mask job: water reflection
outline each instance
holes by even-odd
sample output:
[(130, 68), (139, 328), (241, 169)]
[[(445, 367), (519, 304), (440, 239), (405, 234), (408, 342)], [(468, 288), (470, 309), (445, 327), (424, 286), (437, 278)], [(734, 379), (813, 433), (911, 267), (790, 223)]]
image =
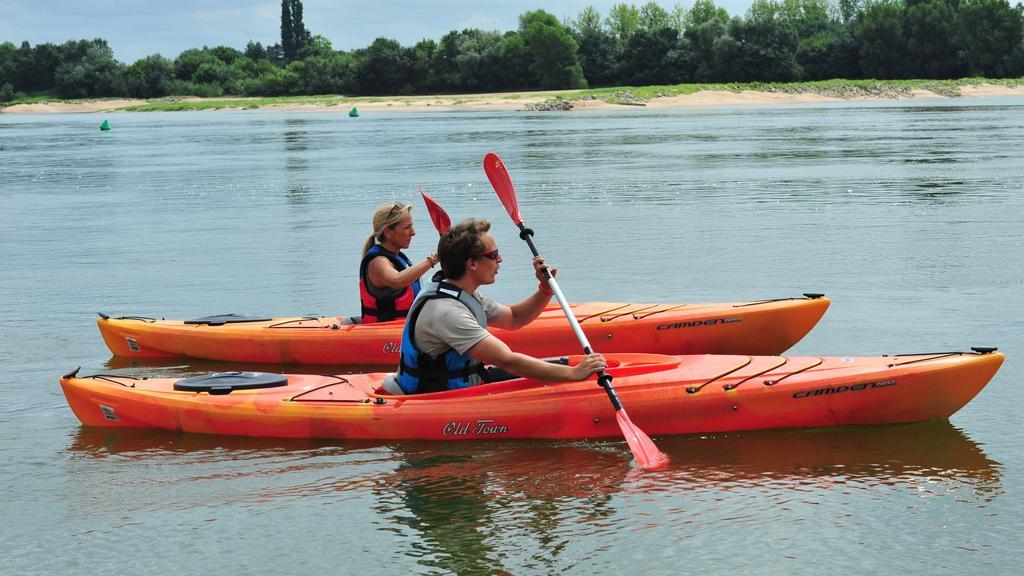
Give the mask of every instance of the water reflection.
[[(183, 467), (214, 461), (231, 470), (241, 461), (268, 459), (271, 470), (278, 459), (289, 472), (299, 472), (290, 486), (279, 486), (279, 493), (297, 497), (364, 491), (370, 484), (381, 503), (380, 512), (417, 531), (452, 524), (440, 518), (451, 514), (465, 530), (485, 524), (479, 519), (519, 509), (524, 501), (531, 510), (534, 503), (586, 502), (587, 523), (608, 514), (609, 497), (623, 492), (635, 494), (771, 487), (775, 490), (833, 486), (837, 483), (867, 487), (883, 484), (895, 488), (919, 488), (923, 482), (947, 489), (969, 488), (981, 501), (989, 501), (1002, 493), (1002, 465), (988, 457), (980, 446), (946, 420), (914, 425), (747, 433), (716, 436), (657, 438), (657, 442), (673, 463), (667, 472), (645, 472), (632, 466), (630, 453), (622, 442), (389, 443), (328, 440), (288, 440), (210, 436), (146, 430), (78, 429), (68, 449), (74, 460), (118, 458), (123, 461), (145, 460)], [(311, 481), (300, 472), (331, 467), (332, 476)], [(551, 520), (537, 516), (538, 529)], [(240, 468), (232, 476), (252, 474)], [(438, 538), (438, 547), (451, 538)]]
[(289, 180), (300, 173), (307, 172), (311, 166), (306, 153), (310, 147), (310, 141), (311, 120), (302, 118), (285, 118), (284, 123), (286, 128), (283, 133), (284, 147), (286, 152), (285, 161), (285, 173), (289, 178), (286, 188), (286, 197), (290, 205), (301, 205), (308, 204), (311, 188), (306, 184)]
[[(67, 477), (84, 515), (104, 517), (142, 511), (191, 511), (217, 503), (218, 508), (268, 511), (301, 505), (310, 510), (360, 509), (361, 523), (388, 539), (390, 560), (399, 565), (415, 562), (420, 573), (501, 574), (503, 569), (553, 574), (606, 547), (631, 551), (639, 538), (652, 537), (675, 544), (705, 535), (707, 525), (726, 530), (735, 525), (777, 530), (810, 522), (826, 509), (850, 529), (868, 528), (873, 519), (846, 515), (878, 500), (896, 501), (943, 517), (986, 507), (1004, 492), (1002, 465), (988, 457), (977, 443), (946, 420), (918, 425), (737, 434), (702, 437), (657, 438), (658, 445), (673, 459), (669, 471), (646, 472), (634, 467), (624, 442), (399, 443), (261, 439), (180, 434), (158, 431), (112, 431), (79, 428), (67, 449)], [(130, 477), (130, 485), (151, 487), (122, 498), (110, 498), (111, 484)], [(344, 538), (374, 538), (342, 531)]]
[(283, 134), (285, 146), (285, 150), (289, 152), (306, 152), (309, 148), (309, 132), (312, 125), (312, 120), (301, 118), (285, 118), (284, 123), (286, 128)]
[(833, 482), (838, 478), (899, 484), (926, 477), (971, 485), (991, 495), (1001, 491), (1001, 464), (990, 459), (979, 446), (947, 420), (909, 425), (870, 427), (852, 427), (737, 434), (698, 438), (686, 437), (659, 439), (659, 447), (670, 456), (675, 464), (672, 471), (678, 480), (688, 479), (696, 483), (708, 477), (709, 473), (727, 477), (733, 482), (752, 484), (792, 480), (802, 483)]
[[(595, 441), (568, 443), (522, 441), (494, 443), (458, 442), (453, 443), (275, 439), (213, 436), (150, 430), (113, 430), (79, 427), (69, 448), (71, 453), (94, 458), (147, 452), (157, 457), (225, 450), (257, 454), (272, 454), (297, 450), (328, 450), (319, 457), (369, 450), (386, 454), (385, 459), (395, 464), (394, 471), (382, 480), (383, 484), (404, 494), (412, 484), (429, 493), (460, 492), (468, 486), (476, 486), (481, 475), (488, 477), (488, 490), (495, 493), (522, 493), (537, 497), (591, 498), (605, 496), (627, 484), (646, 485), (652, 489), (691, 489), (704, 485), (709, 477), (728, 477), (732, 483), (756, 484), (763, 481), (816, 481), (824, 478), (871, 479), (898, 484), (912, 477), (938, 478), (972, 485), (994, 494), (1001, 491), (1002, 464), (989, 458), (978, 444), (947, 420), (916, 424), (872, 427), (850, 427), (656, 438), (658, 445), (670, 458), (673, 465), (665, 472), (644, 472), (631, 467), (631, 456), (624, 443)], [(340, 484), (330, 489), (346, 489)]]
[(403, 461), (392, 473), (382, 478), (377, 489), (375, 508), (381, 517), (381, 527), (404, 526), (421, 565), (428, 568), (452, 570), (456, 573), (497, 573), (509, 536), (521, 534), (532, 541), (529, 563), (549, 574), (570, 541), (569, 527), (605, 521), (616, 513), (612, 499), (629, 470), (615, 450), (607, 450), (599, 446), (557, 446), (549, 444), (522, 443), (514, 446), (488, 446), (482, 452), (467, 445), (452, 445), (451, 450), (432, 448), (399, 448), (396, 453)]

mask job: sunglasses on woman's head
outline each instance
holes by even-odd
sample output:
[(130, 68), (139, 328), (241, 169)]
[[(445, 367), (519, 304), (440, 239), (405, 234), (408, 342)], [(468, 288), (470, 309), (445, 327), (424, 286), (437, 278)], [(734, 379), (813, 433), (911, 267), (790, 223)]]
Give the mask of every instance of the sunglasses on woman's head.
[(407, 205), (403, 202), (398, 202), (396, 201), (394, 205), (388, 213), (388, 217), (390, 217), (399, 211), (403, 210)]
[(491, 251), (475, 257), (478, 258), (487, 258), (492, 260), (497, 261), (500, 256), (498, 248)]

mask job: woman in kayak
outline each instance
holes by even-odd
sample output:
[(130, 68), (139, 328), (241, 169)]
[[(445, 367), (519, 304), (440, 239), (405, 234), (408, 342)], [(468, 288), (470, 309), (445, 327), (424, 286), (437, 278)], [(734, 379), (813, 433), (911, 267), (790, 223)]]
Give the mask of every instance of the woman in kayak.
[[(536, 291), (521, 302), (511, 305), (501, 304), (479, 293), (477, 288), (494, 283), (502, 260), (488, 221), (468, 219), (450, 229), (442, 235), (438, 245), (444, 279), (426, 289), (422, 297), (417, 299), (403, 332), (398, 373), (385, 379), (382, 386), (389, 394), (412, 394), (457, 389), (517, 376), (557, 382), (582, 380), (606, 368), (606, 360), (599, 354), (587, 355), (575, 366), (546, 362), (528, 355), (514, 352), (503, 342), (487, 331), (488, 325), (514, 331), (532, 322), (546, 307), (553, 293), (547, 286), (543, 270), (548, 267), (540, 256), (534, 258), (533, 267), (539, 285)], [(500, 371), (492, 376), (484, 365), (494, 366)]]
[(411, 205), (397, 201), (384, 204), (376, 210), (373, 217), (373, 232), (366, 241), (359, 270), (361, 310), (361, 323), (385, 322), (405, 317), (420, 288), (420, 277), (439, 262), (437, 256), (433, 254), (415, 265), (401, 250), (409, 248), (415, 232), (411, 214)]

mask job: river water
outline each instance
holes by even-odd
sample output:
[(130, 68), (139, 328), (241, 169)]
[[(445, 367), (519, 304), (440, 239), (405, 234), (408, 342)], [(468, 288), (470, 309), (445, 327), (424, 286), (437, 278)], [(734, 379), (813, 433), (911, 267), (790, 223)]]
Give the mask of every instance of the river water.
[[(536, 574), (821, 573), (1006, 574), (1024, 562), (1024, 442), (1021, 413), (1024, 346), (1024, 99), (964, 99), (772, 107), (555, 113), (492, 112), (366, 113), (356, 120), (342, 113), (215, 112), (110, 114), (113, 131), (101, 133), (99, 115), (0, 115), (0, 452), (2, 459), (0, 573), (265, 574)], [(488, 150), (502, 155), (517, 187), (523, 216), (571, 300), (710, 302), (827, 293), (834, 303), (818, 327), (790, 352), (819, 355), (869, 355), (999, 346), (1009, 358), (987, 389), (948, 421), (905, 426), (655, 438), (674, 464), (665, 472), (638, 471), (624, 442), (376, 443), (234, 439), (151, 432), (115, 433), (82, 428), (65, 403), (56, 380), (68, 370), (178, 376), (224, 368), (194, 363), (141, 364), (112, 360), (94, 325), (96, 311), (180, 318), (230, 312), (269, 315), (355, 313), (358, 256), (374, 208), (387, 199), (414, 201), (419, 233), (409, 253), (422, 259), (437, 238), (414, 191), (421, 185), (455, 218), (490, 217), (505, 261), (491, 297), (514, 302), (533, 289), (529, 254), (487, 183), (480, 161)]]

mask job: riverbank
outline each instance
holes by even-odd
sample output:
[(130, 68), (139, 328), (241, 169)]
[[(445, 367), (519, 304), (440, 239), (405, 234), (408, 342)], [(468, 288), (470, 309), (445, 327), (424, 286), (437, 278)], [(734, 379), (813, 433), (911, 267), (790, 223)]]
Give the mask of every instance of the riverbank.
[(638, 107), (671, 108), (821, 103), (857, 100), (897, 100), (939, 98), (1024, 96), (1024, 79), (989, 81), (974, 79), (944, 81), (851, 81), (837, 80), (817, 82), (777, 84), (688, 84), (669, 86), (621, 87), (586, 90), (519, 92), (456, 95), (374, 97), (310, 96), (258, 98), (227, 97), (223, 98), (175, 97), (147, 100), (135, 99), (49, 100), (16, 103), (0, 109), (0, 113), (17, 114), (50, 113), (100, 113), (130, 111), (169, 111), (223, 109), (268, 109), (278, 111), (307, 111), (348, 112), (352, 107), (362, 111), (411, 112), (466, 110), (559, 110), (634, 108)]

